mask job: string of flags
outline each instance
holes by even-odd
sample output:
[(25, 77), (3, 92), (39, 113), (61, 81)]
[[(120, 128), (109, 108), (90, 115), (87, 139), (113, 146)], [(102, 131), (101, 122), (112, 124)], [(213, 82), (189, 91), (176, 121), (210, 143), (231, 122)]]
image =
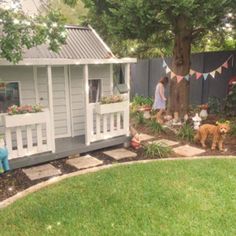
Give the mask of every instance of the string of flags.
[(176, 78), (178, 83), (183, 79), (189, 81), (190, 77), (195, 75), (195, 79), (199, 80), (202, 76), (205, 81), (210, 75), (214, 80), (217, 73), (220, 74), (222, 73), (224, 67), (225, 69), (229, 68), (229, 62), (233, 55), (231, 55), (225, 62), (214, 70), (213, 70), (209, 72), (204, 73), (191, 69), (190, 68), (189, 74), (185, 75), (186, 76), (178, 75), (172, 71), (163, 58), (163, 68), (165, 68), (166, 74), (170, 73), (170, 78), (172, 79)]

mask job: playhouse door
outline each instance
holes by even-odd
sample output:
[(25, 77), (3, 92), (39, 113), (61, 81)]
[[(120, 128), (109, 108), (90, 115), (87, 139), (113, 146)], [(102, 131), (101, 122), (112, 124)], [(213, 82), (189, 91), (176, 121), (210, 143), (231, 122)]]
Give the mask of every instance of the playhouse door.
[(68, 79), (67, 72), (65, 67), (53, 67), (52, 69), (53, 99), (54, 121), (55, 132), (55, 136), (56, 138), (67, 137), (71, 136), (70, 114), (69, 103), (69, 94)]

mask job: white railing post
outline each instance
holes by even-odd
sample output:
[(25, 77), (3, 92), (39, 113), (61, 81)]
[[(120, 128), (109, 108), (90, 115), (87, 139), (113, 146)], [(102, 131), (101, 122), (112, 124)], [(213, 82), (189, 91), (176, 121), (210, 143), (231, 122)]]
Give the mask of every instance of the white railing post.
[(128, 95), (127, 93), (128, 99), (128, 107), (125, 109), (124, 114), (124, 129), (126, 130), (126, 134), (127, 136), (131, 135), (129, 133), (129, 121), (130, 123), (129, 118), (130, 114), (129, 113), (129, 108), (130, 92), (130, 65), (129, 63), (125, 65), (125, 82), (128, 88)]
[(51, 130), (51, 140), (52, 152), (55, 153), (55, 132), (54, 119), (53, 102), (53, 97), (52, 80), (52, 70), (51, 66), (47, 66), (48, 83), (48, 98), (49, 104), (50, 118), (50, 122), (52, 127)]
[(86, 145), (89, 145), (91, 141), (91, 137), (92, 127), (93, 118), (90, 117), (93, 117), (93, 109), (90, 109), (89, 104), (89, 87), (88, 76), (89, 78), (88, 70), (88, 66), (86, 63), (83, 68), (84, 85), (85, 89), (84, 102), (85, 100), (85, 141)]

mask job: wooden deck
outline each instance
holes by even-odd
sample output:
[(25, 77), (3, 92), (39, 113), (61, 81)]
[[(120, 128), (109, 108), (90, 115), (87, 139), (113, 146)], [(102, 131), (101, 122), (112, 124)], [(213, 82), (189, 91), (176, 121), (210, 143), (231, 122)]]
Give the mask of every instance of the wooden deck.
[(10, 167), (12, 169), (36, 165), (39, 164), (66, 157), (70, 155), (77, 154), (87, 153), (88, 152), (98, 150), (104, 148), (113, 146), (118, 145), (124, 143), (128, 141), (128, 137), (126, 136), (121, 136), (105, 140), (94, 142), (87, 146), (85, 144), (85, 137), (83, 136), (75, 136), (77, 137), (61, 138), (55, 140), (56, 152), (54, 153), (49, 152), (40, 154), (13, 159), (9, 161)]

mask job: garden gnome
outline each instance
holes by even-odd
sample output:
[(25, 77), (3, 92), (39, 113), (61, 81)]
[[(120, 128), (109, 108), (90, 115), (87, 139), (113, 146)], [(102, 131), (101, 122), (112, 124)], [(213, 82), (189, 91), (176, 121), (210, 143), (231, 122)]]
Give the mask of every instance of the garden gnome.
[(141, 146), (140, 142), (140, 138), (138, 133), (131, 125), (130, 130), (130, 134), (132, 138), (131, 141), (131, 147), (135, 149), (139, 149)]
[(194, 129), (197, 130), (198, 130), (202, 120), (200, 116), (199, 116), (197, 112), (194, 117), (192, 119), (194, 123)]
[(10, 167), (9, 169), (8, 156), (8, 151), (6, 147), (5, 146), (4, 140), (2, 139), (0, 139), (0, 173), (4, 172), (5, 171), (9, 171)]

